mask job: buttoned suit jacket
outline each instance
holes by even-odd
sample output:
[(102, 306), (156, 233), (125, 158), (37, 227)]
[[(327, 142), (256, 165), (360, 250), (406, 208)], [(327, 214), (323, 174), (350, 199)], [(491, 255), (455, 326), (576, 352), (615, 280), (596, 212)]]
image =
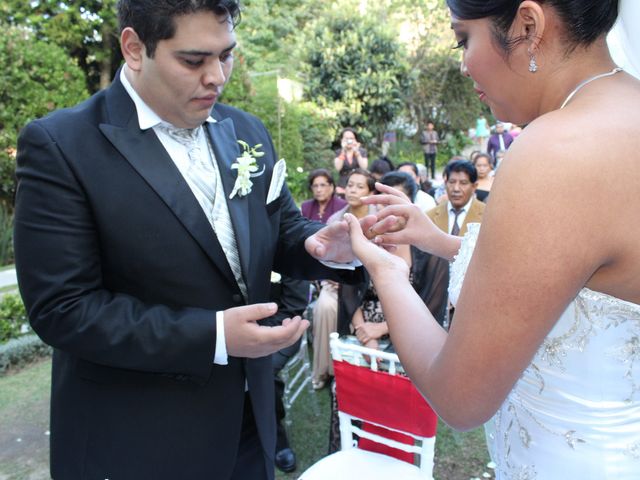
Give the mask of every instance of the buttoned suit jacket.
[[(51, 413), (51, 472), (54, 479), (228, 479), (233, 469), (239, 439), (246, 384), (249, 389), (269, 477), (273, 477), (273, 458), (275, 447), (274, 397), (271, 358), (247, 359), (230, 357), (228, 366), (213, 365), (216, 336), (215, 312), (245, 303), (214, 231), (187, 184), (152, 129), (140, 130), (134, 104), (116, 75), (113, 85), (81, 104), (32, 122), (21, 133), (18, 144), (17, 188), (14, 243), (19, 285), (33, 328), (44, 341), (54, 347)], [(339, 278), (305, 252), (303, 240), (323, 226), (302, 218), (285, 184), (277, 201), (265, 204), (276, 156), (270, 136), (259, 119), (228, 106), (216, 105), (211, 114), (218, 122), (207, 125), (233, 225), (249, 303), (268, 302), (272, 269), (297, 278)], [(251, 194), (228, 199), (237, 174), (230, 166), (240, 154), (237, 139), (252, 145), (262, 144), (265, 155), (257, 160), (266, 170), (254, 179)]]
[[(467, 231), (467, 227), (468, 223), (481, 223), (484, 210), (486, 206), (483, 202), (473, 198), (470, 208), (460, 229), (459, 236), (463, 236)], [(443, 202), (427, 213), (427, 214), (431, 219), (440, 229), (446, 233), (450, 233), (448, 225), (449, 221), (448, 202), (444, 201)]]

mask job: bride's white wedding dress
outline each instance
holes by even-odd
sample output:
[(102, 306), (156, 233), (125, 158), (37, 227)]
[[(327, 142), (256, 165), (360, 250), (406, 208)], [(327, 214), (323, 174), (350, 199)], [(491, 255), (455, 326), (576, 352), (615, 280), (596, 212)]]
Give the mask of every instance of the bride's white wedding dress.
[[(496, 414), (486, 425), (487, 441), (492, 460), (496, 463), (496, 479), (507, 479), (620, 480), (640, 478), (640, 306), (611, 296), (583, 288), (561, 316)], [(481, 225), (473, 224), (464, 238), (460, 251), (451, 269), (450, 293), (453, 304), (457, 301), (462, 283)]]

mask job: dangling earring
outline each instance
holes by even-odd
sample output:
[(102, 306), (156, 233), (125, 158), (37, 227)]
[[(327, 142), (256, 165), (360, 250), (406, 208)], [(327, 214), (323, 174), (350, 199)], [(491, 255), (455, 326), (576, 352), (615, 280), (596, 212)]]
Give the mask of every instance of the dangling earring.
[(529, 72), (533, 73), (537, 72), (538, 68), (538, 66), (536, 62), (535, 57), (533, 54), (530, 54)]

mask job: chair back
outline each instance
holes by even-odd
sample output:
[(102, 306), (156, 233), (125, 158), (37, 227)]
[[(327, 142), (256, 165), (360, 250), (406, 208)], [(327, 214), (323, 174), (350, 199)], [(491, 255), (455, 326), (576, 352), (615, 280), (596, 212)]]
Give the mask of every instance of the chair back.
[[(396, 354), (372, 349), (344, 342), (334, 332), (330, 342), (336, 382), (336, 396), (340, 420), (341, 444), (343, 450), (356, 447), (390, 455), (410, 463), (415, 463), (414, 455), (419, 455), (419, 467), (430, 475), (433, 468), (433, 450), (437, 424), (437, 416), (415, 387), (409, 378), (402, 374), (402, 367)], [(360, 438), (357, 444), (352, 440), (354, 434)], [(354, 425), (354, 420), (359, 420), (363, 422), (361, 426)]]

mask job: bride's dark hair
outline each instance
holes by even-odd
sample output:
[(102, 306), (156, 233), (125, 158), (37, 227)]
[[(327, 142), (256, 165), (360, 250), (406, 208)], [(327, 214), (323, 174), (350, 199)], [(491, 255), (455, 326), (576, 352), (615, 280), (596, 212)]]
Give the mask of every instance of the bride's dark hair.
[[(567, 44), (570, 50), (580, 45), (587, 46), (612, 28), (618, 15), (618, 0), (534, 0), (541, 4), (547, 4), (556, 10), (565, 25), (567, 38)], [(508, 31), (523, 0), (447, 0), (447, 4), (454, 16), (462, 20), (470, 20), (491, 17), (498, 42), (505, 51), (509, 51), (525, 38), (508, 38)]]

